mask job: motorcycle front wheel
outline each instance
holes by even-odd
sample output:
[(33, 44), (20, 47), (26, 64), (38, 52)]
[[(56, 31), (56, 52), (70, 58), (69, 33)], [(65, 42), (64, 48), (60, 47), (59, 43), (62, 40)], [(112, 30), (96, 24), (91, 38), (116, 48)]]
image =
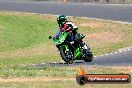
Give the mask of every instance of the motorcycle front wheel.
[(65, 47), (63, 45), (60, 49), (60, 54), (63, 60), (68, 64), (72, 64), (73, 62), (73, 55), (71, 51), (66, 51)]

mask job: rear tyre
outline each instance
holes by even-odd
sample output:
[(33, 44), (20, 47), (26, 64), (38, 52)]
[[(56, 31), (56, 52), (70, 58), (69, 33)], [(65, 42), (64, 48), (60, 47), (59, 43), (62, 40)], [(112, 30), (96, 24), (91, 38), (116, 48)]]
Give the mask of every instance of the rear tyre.
[(73, 56), (71, 51), (66, 52), (65, 46), (64, 48), (63, 45), (60, 49), (60, 54), (63, 60), (68, 64), (72, 64), (73, 62)]
[(85, 62), (91, 62), (93, 58), (93, 55), (91, 54), (87, 55), (86, 55), (84, 59)]
[(87, 49), (84, 49), (85, 56), (84, 59), (85, 62), (91, 62), (93, 58), (93, 55), (91, 50), (86, 44)]

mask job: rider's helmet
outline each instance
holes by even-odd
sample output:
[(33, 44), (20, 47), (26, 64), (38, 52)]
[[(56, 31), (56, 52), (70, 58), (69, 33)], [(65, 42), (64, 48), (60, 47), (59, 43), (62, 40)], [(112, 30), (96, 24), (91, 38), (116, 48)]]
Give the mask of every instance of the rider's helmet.
[(64, 26), (64, 25), (66, 22), (67, 21), (67, 17), (64, 15), (60, 15), (57, 17), (57, 21), (60, 27)]

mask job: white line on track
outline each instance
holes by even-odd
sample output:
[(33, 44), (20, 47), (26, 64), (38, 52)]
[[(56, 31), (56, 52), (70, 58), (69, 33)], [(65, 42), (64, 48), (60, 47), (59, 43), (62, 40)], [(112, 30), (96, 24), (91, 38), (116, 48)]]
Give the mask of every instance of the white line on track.
[(124, 52), (122, 50), (118, 52)]
[(111, 56), (113, 53), (110, 53)]
[(116, 54), (119, 52), (114, 52)]
[(105, 54), (106, 56), (110, 54)]
[(105, 55), (101, 55), (99, 56), (103, 56)]
[(98, 56), (93, 56), (96, 57)]
[(126, 51), (128, 50), (124, 50), (122, 51)]

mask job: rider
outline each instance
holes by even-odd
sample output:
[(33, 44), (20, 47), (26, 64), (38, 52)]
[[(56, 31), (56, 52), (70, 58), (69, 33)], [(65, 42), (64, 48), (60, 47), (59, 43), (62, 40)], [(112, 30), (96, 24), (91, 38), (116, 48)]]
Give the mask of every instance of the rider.
[[(68, 31), (66, 32), (71, 32), (71, 35), (69, 37), (69, 41), (72, 42), (74, 41), (75, 36), (77, 32), (76, 29), (77, 31), (78, 27), (74, 25), (75, 24), (71, 21), (67, 21), (67, 17), (64, 15), (60, 15), (57, 17), (57, 21), (59, 26), (60, 31), (63, 32)], [(60, 37), (58, 36), (60, 35), (56, 36), (56, 37)], [(75, 29), (75, 30), (74, 31), (74, 29)]]

